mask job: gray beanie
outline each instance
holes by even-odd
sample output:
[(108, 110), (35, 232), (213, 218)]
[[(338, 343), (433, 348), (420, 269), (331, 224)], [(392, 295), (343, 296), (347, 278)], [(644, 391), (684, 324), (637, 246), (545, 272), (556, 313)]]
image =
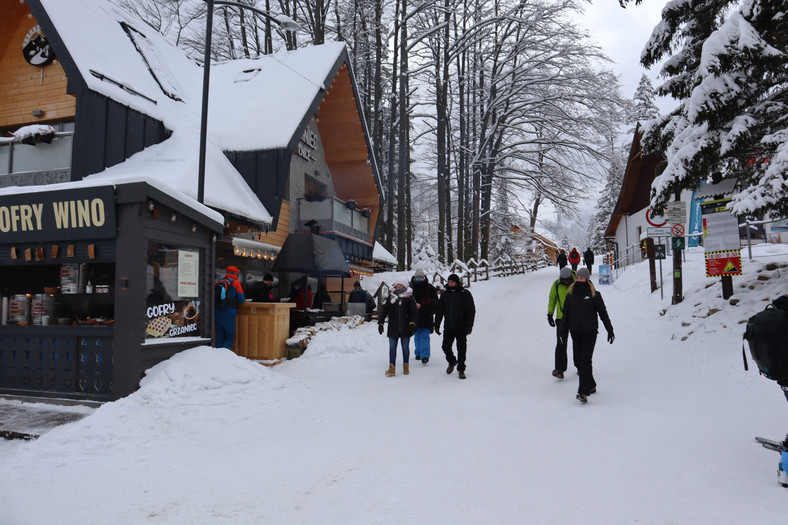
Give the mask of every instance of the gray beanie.
[(585, 267), (581, 268), (577, 271), (576, 276), (579, 278), (590, 279), (591, 275), (589, 269)]
[(567, 266), (561, 268), (560, 273), (559, 275), (560, 279), (565, 279), (563, 280), (569, 279), (572, 277), (572, 273), (571, 269)]
[(419, 268), (419, 269), (416, 270), (414, 274), (414, 277), (426, 277), (424, 270)]

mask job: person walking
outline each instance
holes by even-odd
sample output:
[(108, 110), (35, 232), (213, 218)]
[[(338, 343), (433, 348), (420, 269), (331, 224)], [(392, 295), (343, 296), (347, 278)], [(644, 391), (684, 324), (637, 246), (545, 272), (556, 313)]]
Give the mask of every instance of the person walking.
[(568, 257), (568, 261), (572, 268), (572, 272), (576, 272), (578, 266), (581, 261), (581, 258), (577, 248), (573, 247)]
[(403, 359), (403, 375), (409, 375), (409, 348), (410, 338), (416, 330), (416, 323), (418, 316), (418, 308), (411, 289), (408, 285), (407, 277), (399, 277), (395, 283), (390, 295), (383, 304), (379, 313), (378, 330), (382, 336), (384, 330), (384, 321), (388, 318), (388, 324), (387, 335), (389, 339), (389, 367), (385, 373), (387, 377), (396, 376), (396, 366), (397, 348), (398, 342), (401, 346)]
[(563, 326), (562, 335), (565, 339), (568, 332), (572, 334), (573, 350), (578, 367), (579, 379), (579, 385), (576, 397), (581, 403), (587, 403), (588, 396), (596, 392), (597, 385), (593, 376), (592, 359), (598, 331), (598, 318), (602, 320), (607, 332), (607, 340), (611, 345), (615, 338), (612, 324), (609, 318), (601, 293), (596, 290), (590, 280), (590, 273), (587, 268), (582, 268), (576, 272), (576, 282), (571, 285), (565, 300), (563, 312)]
[[(441, 323), (445, 317), (442, 349), (449, 364), (446, 371), (447, 374), (452, 374), (456, 365), (460, 379), (466, 379), (467, 336), (471, 334), (475, 318), (475, 305), (471, 292), (464, 288), (461, 283), (458, 275), (452, 274), (448, 277), (446, 290), (440, 296), (435, 318), (435, 331), (439, 336)], [(457, 357), (454, 356), (452, 349), (455, 339), (457, 344)]]
[(273, 294), (273, 277), (270, 273), (266, 273), (261, 281), (256, 282), (253, 286), (250, 293), (252, 302), (275, 302), (276, 300)]
[(216, 297), (215, 302), (215, 326), (216, 348), (223, 348), (232, 349), (235, 339), (235, 321), (237, 314), (237, 306), (245, 302), (245, 297), (242, 286), (238, 279), (239, 269), (234, 266), (228, 266), (224, 277), (215, 282)]
[(557, 263), (560, 269), (564, 268), (567, 264), (567, 255), (565, 251), (566, 250), (561, 249), (559, 254), (557, 257)]
[[(571, 285), (575, 282), (574, 274), (569, 267), (563, 267), (559, 273), (559, 278), (551, 286), (549, 294), (547, 319), (550, 326), (556, 328), (555, 367), (552, 372), (553, 376), (559, 379), (563, 379), (568, 366), (567, 351), (567, 339), (562, 334), (562, 324), (565, 299)], [(575, 368), (577, 364), (575, 360)]]
[(588, 269), (590, 274), (593, 274), (593, 270), (592, 267), (594, 263), (594, 256), (593, 252), (590, 247), (583, 253), (583, 258), (585, 265)]
[(411, 285), (418, 309), (417, 329), (414, 335), (415, 354), (415, 358), (425, 364), (429, 363), (430, 353), (430, 336), (434, 327), (434, 313), (438, 303), (438, 297), (436, 289), (427, 279), (425, 273), (422, 269), (417, 269), (411, 281)]

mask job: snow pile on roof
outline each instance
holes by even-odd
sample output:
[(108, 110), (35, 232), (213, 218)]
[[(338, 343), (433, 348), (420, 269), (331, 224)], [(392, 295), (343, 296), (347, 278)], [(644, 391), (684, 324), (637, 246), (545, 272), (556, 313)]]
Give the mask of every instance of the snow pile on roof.
[(378, 242), (375, 242), (373, 249), (373, 260), (381, 261), (396, 265), (398, 262), (396, 258)]
[[(184, 52), (168, 43), (164, 37), (132, 14), (101, 0), (41, 0), (88, 89), (163, 122), (173, 135), (157, 147), (150, 147), (123, 164), (104, 171), (97, 176), (102, 179), (130, 175), (139, 175), (160, 181), (193, 198), (197, 197), (197, 166), (202, 94), (203, 69), (188, 58)], [(344, 43), (334, 43), (252, 59), (239, 60), (213, 65), (211, 71), (205, 196), (205, 204), (263, 223), (271, 223), (271, 216), (237, 171), (224, 157), (222, 151), (262, 150), (285, 147), (297, 133), (302, 120), (309, 117), (309, 109), (325, 88), (324, 82), (346, 49)]]

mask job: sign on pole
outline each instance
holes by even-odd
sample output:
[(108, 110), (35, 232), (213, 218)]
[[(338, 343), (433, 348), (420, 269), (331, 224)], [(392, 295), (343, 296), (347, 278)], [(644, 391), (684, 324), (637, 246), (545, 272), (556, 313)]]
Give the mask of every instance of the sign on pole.
[(685, 248), (685, 238), (683, 237), (672, 237), (672, 249), (675, 250), (684, 250)]
[(655, 259), (659, 260), (663, 260), (666, 259), (666, 246), (661, 244), (657, 244), (659, 245), (654, 245), (654, 251)]
[(684, 223), (687, 221), (686, 206), (685, 202), (679, 201), (675, 201), (667, 204), (667, 217), (668, 221), (672, 224)]
[(683, 224), (677, 223), (673, 224), (671, 228), (671, 232), (673, 237), (683, 237), (683, 236), (685, 232), (685, 228)]
[(741, 252), (740, 248), (734, 250), (729, 250), (711, 251), (705, 253), (706, 267), (706, 271), (707, 277), (742, 275)]
[(647, 236), (652, 238), (667, 237), (671, 237), (671, 226), (663, 226), (661, 227), (649, 227), (647, 230)]

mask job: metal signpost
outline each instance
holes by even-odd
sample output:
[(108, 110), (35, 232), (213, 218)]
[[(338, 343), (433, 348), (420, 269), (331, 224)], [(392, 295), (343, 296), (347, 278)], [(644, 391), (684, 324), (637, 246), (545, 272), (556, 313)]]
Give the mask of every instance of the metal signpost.
[(662, 243), (662, 239), (671, 236), (671, 226), (660, 226), (658, 227), (649, 227), (647, 230), (648, 237), (658, 239), (660, 244), (654, 244), (653, 248), (654, 250), (654, 258), (659, 261), (660, 289), (660, 295), (661, 299), (664, 299), (662, 271), (662, 260), (666, 258), (666, 246)]

